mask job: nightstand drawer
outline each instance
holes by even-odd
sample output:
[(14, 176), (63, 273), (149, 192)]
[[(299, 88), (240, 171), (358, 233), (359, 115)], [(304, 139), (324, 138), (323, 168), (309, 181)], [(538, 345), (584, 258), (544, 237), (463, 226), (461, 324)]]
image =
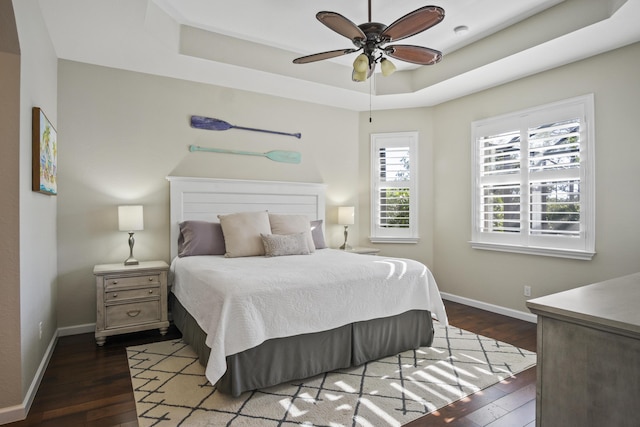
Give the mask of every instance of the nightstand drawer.
[(149, 322), (156, 322), (161, 320), (160, 300), (152, 300), (148, 301), (126, 304), (111, 305), (106, 307), (106, 311), (105, 328), (116, 328), (129, 325), (137, 325)]
[(112, 290), (105, 293), (105, 303), (108, 304), (111, 302), (118, 302), (116, 301), (156, 296), (160, 295), (160, 286), (157, 287), (151, 287), (134, 289), (122, 290)]
[(115, 287), (119, 287), (142, 286), (152, 284), (160, 284), (160, 278), (158, 274), (147, 274), (149, 275), (132, 276), (128, 276), (111, 277), (107, 276), (105, 281), (105, 285), (107, 289)]

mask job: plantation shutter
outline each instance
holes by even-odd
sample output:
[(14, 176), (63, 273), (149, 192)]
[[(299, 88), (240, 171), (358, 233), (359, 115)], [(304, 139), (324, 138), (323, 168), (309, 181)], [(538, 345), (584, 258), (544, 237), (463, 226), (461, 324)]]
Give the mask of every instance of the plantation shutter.
[(406, 241), (417, 238), (417, 219), (416, 167), (417, 133), (409, 132), (407, 133), (379, 134), (372, 135), (372, 228), (371, 237), (372, 241)]
[(409, 161), (410, 147), (406, 146), (401, 146), (397, 147), (382, 147), (378, 149), (379, 191), (378, 189), (379, 207), (378, 222), (380, 227), (389, 228), (408, 228), (410, 225), (410, 188), (406, 185), (410, 180), (410, 165)]
[[(473, 165), (474, 184), (472, 245), (477, 248), (502, 250), (590, 259), (594, 252), (594, 236), (593, 141), (593, 130), (589, 129), (587, 117), (592, 110), (592, 97), (587, 96), (518, 113), (472, 123), (473, 143)], [(513, 249), (518, 246), (532, 250)]]
[(580, 132), (581, 122), (578, 117), (570, 120), (542, 125), (528, 130), (530, 210), (529, 227), (529, 234), (536, 235), (579, 237), (581, 231), (580, 210), (580, 189), (581, 185), (580, 168)]
[(481, 187), (481, 206), (482, 214), (480, 226), (481, 232), (520, 233), (522, 212), (521, 203), (521, 150), (520, 132), (516, 130), (496, 135), (490, 135), (479, 138), (480, 175)]

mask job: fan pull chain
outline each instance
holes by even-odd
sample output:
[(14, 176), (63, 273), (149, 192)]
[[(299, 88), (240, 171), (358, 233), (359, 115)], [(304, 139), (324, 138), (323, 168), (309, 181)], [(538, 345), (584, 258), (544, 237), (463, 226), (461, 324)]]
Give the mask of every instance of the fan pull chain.
[(374, 77), (373, 74), (372, 76), (369, 80), (370, 85), (369, 90), (370, 99), (369, 106), (369, 122), (372, 123), (372, 81)]

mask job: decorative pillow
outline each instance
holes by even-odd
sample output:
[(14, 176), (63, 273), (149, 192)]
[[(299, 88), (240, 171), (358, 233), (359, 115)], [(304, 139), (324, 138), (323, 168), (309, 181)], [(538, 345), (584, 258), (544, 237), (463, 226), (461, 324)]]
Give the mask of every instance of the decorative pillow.
[(213, 222), (188, 220), (180, 223), (180, 234), (178, 240), (178, 256), (183, 257), (199, 255), (225, 255), (225, 245), (223, 233), (220, 223)]
[(270, 257), (290, 255), (307, 255), (311, 252), (309, 252), (306, 233), (302, 232), (301, 233), (289, 234), (261, 234), (262, 241), (264, 246), (265, 256)]
[(265, 254), (260, 234), (271, 234), (269, 218), (267, 211), (261, 211), (259, 212), (247, 212), (224, 215), (218, 215), (223, 233), (225, 242), (226, 251), (225, 256), (229, 257), (260, 256)]
[(318, 249), (322, 249), (327, 248), (322, 228), (323, 220), (315, 220), (310, 222), (311, 232), (315, 248)]
[(305, 233), (305, 237), (307, 241), (309, 252), (315, 252), (315, 246), (311, 232), (311, 226), (310, 228), (309, 218), (305, 215), (277, 214), (268, 213), (270, 228), (272, 234), (284, 235), (298, 233)]

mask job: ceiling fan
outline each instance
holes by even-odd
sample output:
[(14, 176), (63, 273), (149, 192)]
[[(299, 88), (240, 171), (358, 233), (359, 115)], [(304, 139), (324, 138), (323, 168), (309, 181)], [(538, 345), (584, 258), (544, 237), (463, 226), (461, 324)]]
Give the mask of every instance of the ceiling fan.
[(430, 48), (412, 45), (398, 44), (384, 46), (388, 43), (398, 41), (422, 32), (441, 22), (444, 18), (444, 10), (437, 6), (425, 6), (407, 14), (398, 19), (388, 26), (375, 22), (371, 22), (371, 0), (368, 0), (368, 22), (358, 25), (338, 13), (325, 11), (318, 12), (315, 17), (327, 27), (351, 40), (355, 48), (334, 50), (301, 57), (293, 60), (294, 64), (304, 64), (362, 51), (355, 61), (352, 76), (352, 81), (364, 81), (372, 75), (378, 62), (380, 63), (383, 75), (387, 76), (395, 72), (395, 67), (384, 55), (407, 62), (422, 65), (433, 65), (442, 59), (442, 52)]

